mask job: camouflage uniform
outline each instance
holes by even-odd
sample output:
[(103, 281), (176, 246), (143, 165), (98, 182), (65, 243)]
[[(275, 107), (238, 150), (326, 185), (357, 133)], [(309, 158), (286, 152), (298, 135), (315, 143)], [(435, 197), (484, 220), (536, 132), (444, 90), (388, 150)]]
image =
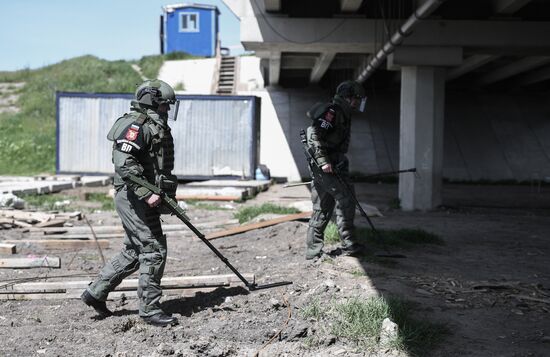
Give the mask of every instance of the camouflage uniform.
[(347, 195), (347, 190), (334, 174), (322, 172), (321, 167), (326, 164), (332, 164), (333, 169), (337, 169), (340, 176), (348, 185), (349, 189), (354, 190), (349, 178), (349, 167), (346, 155), (349, 146), (351, 130), (351, 115), (353, 110), (348, 101), (336, 94), (331, 103), (317, 104), (307, 113), (314, 122), (307, 130), (307, 143), (316, 162), (309, 166), (313, 180), (311, 195), (313, 204), (313, 213), (309, 223), (307, 235), (306, 259), (311, 259), (321, 255), (324, 242), (324, 231), (330, 219), (335, 207), (336, 221), (343, 248), (350, 249), (354, 246), (353, 237), (354, 227), (355, 203), (352, 198)]
[(121, 117), (116, 121), (108, 135), (108, 139), (113, 141), (113, 161), (115, 168), (114, 186), (116, 190), (115, 205), (125, 231), (124, 246), (120, 253), (112, 258), (103, 268), (96, 279), (86, 290), (98, 301), (105, 301), (109, 293), (126, 277), (139, 269), (138, 295), (140, 299), (139, 314), (144, 317), (162, 313), (159, 302), (162, 292), (160, 285), (165, 265), (167, 252), (166, 237), (163, 233), (160, 221), (160, 208), (151, 208), (145, 201), (153, 192), (129, 181), (126, 176), (131, 173), (154, 184), (166, 187), (171, 185), (174, 193), (177, 186), (177, 179), (171, 174), (174, 164), (174, 147), (173, 140), (167, 120), (152, 110), (134, 101), (130, 112)]

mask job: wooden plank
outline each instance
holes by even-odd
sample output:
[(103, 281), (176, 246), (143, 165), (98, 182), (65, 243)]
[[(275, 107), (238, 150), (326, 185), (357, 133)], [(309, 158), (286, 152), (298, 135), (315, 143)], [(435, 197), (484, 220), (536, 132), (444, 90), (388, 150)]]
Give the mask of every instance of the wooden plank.
[(23, 221), (17, 220), (13, 220), (13, 225), (15, 225), (19, 227), (25, 228), (32, 227), (33, 225), (29, 223)]
[(66, 219), (60, 218), (62, 219), (54, 219), (46, 221), (41, 222), (33, 226), (38, 228), (51, 227), (63, 227), (63, 226), (67, 221), (67, 219)]
[[(45, 235), (68, 234), (91, 234), (91, 229), (87, 226), (63, 227), (54, 227), (38, 228), (34, 226), (22, 231), (24, 232), (29, 232), (34, 235), (39, 236)], [(204, 222), (192, 223), (198, 228), (204, 228), (219, 227), (238, 224), (238, 220), (234, 219), (228, 219), (230, 220), (220, 221)], [(121, 225), (114, 226), (94, 226), (93, 229), (96, 234), (109, 234), (124, 233), (125, 231)], [(189, 230), (185, 224), (163, 224), (162, 228), (164, 232), (185, 232)]]
[(295, 214), (287, 215), (282, 217), (267, 221), (252, 224), (244, 225), (226, 230), (212, 233), (205, 237), (210, 240), (232, 235), (243, 233), (248, 231), (262, 228), (274, 225), (281, 223), (295, 220), (309, 218), (313, 212), (302, 212)]
[[(43, 300), (47, 299), (51, 300), (56, 299), (79, 299), (84, 289), (77, 290), (69, 290), (64, 292), (28, 293), (10, 293), (0, 294), (0, 301), (11, 300), (21, 301), (24, 300)], [(171, 289), (163, 290), (163, 295), (166, 296), (192, 297), (198, 293), (208, 293), (222, 287), (218, 287), (193, 288), (187, 289)], [(120, 299), (123, 296), (130, 299), (138, 299), (137, 291), (114, 291), (109, 294), (107, 301), (112, 301)]]
[(15, 254), (16, 252), (16, 245), (12, 244), (8, 244), (0, 243), (0, 254)]
[(12, 218), (16, 220), (29, 220), (38, 221), (40, 222), (56, 218), (54, 215), (41, 212), (20, 211), (18, 210), (0, 210), (0, 216), (8, 218)]
[[(222, 275), (190, 276), (182, 277), (163, 277), (161, 281), (161, 287), (164, 289), (190, 288), (221, 286), (229, 286), (241, 283), (236, 275), (230, 274), (224, 274)], [(14, 284), (7, 288), (11, 292), (23, 292), (27, 293), (40, 292), (56, 292), (61, 290), (80, 289), (85, 289), (94, 278), (91, 277), (83, 280), (64, 280), (56, 281), (30, 282)], [(137, 289), (139, 279), (134, 278), (132, 279), (124, 279), (114, 291), (124, 291)], [(253, 282), (255, 278), (254, 274), (242, 274), (248, 281)], [(0, 289), (0, 293), (6, 293), (5, 289)]]
[[(56, 239), (65, 240), (69, 239), (78, 240), (83, 240), (94, 239), (93, 234), (89, 233), (71, 234), (67, 233), (65, 234), (50, 234), (46, 235), (32, 234), (29, 238), (44, 239)], [(124, 238), (125, 233), (96, 233), (96, 237), (99, 239)]]
[(250, 187), (254, 188), (258, 191), (263, 191), (267, 189), (271, 185), (271, 181), (267, 180), (249, 180), (245, 181), (231, 180), (209, 180), (205, 181), (197, 181), (185, 184), (184, 186), (197, 187)]
[[(21, 240), (4, 240), (0, 242), (1, 243), (23, 244), (27, 244), (36, 245), (42, 247), (46, 249), (61, 249), (84, 248), (97, 248), (95, 241), (91, 240), (60, 239), (23, 239)], [(101, 239), (97, 241), (99, 242), (101, 248), (108, 248), (110, 244), (108, 240)]]
[(176, 197), (177, 200), (188, 200), (209, 201), (240, 201), (244, 198), (241, 196), (214, 196), (202, 195), (182, 194), (177, 194)]
[(179, 187), (176, 192), (176, 198), (180, 197), (206, 197), (212, 199), (212, 197), (237, 197), (238, 201), (247, 197), (247, 192), (246, 188), (227, 187), (219, 188), (211, 188), (191, 187), (187, 187), (184, 185)]
[[(22, 231), (26, 233), (31, 233), (31, 237), (36, 238), (50, 238), (54, 237), (59, 238), (63, 237), (64, 238), (70, 235), (79, 235), (83, 239), (91, 237), (92, 233), (89, 226), (67, 227), (57, 227), (37, 228), (34, 226)], [(124, 228), (121, 226), (96, 226), (94, 227), (94, 232), (99, 238), (102, 234), (106, 238), (124, 236)], [(198, 228), (214, 228), (234, 225), (239, 223), (239, 221), (235, 219), (230, 219), (223, 221), (203, 222), (193, 223), (194, 226)], [(189, 232), (189, 228), (184, 224), (163, 224), (162, 229), (164, 233), (185, 233)]]
[[(10, 285), (0, 289), (0, 300), (22, 300), (45, 299), (78, 299), (93, 278), (86, 279), (88, 280), (72, 281), (40, 282), (22, 283)], [(225, 275), (200, 276), (188, 277), (164, 277), (162, 280), (163, 295), (172, 296), (190, 296), (194, 295), (198, 292), (210, 292), (219, 288), (237, 286), (241, 286), (244, 284), (234, 275), (229, 274)], [(129, 298), (137, 298), (137, 291), (138, 279), (125, 279), (114, 291), (109, 294), (109, 300), (118, 299), (123, 295)], [(246, 280), (252, 283), (256, 280), (254, 274), (243, 274)]]
[(44, 267), (55, 268), (61, 268), (61, 261), (59, 257), (51, 257), (45, 256), (43, 257), (21, 258), (0, 258), (0, 268), (40, 268)]

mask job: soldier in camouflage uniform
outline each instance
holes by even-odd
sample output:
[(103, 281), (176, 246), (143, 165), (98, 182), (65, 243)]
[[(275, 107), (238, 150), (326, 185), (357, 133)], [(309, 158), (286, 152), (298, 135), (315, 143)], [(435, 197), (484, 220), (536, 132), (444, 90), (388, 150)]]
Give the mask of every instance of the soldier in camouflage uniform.
[[(163, 233), (160, 221), (161, 198), (146, 188), (131, 182), (128, 178), (129, 173), (153, 183), (174, 196), (177, 185), (177, 178), (171, 174), (174, 166), (174, 148), (173, 139), (167, 121), (169, 112), (176, 117), (178, 104), (173, 89), (165, 82), (158, 80), (148, 80), (138, 87), (136, 93), (136, 100), (131, 102), (131, 111), (117, 120), (106, 137), (113, 142), (113, 161), (115, 168), (114, 186), (116, 190), (115, 204), (126, 234), (122, 251), (111, 259), (102, 269), (95, 281), (90, 284), (81, 297), (86, 304), (93, 307), (103, 318), (112, 315), (105, 302), (109, 293), (126, 277), (139, 269), (138, 295), (140, 300), (139, 313), (146, 323), (162, 326), (177, 323), (177, 319), (164, 313), (161, 309), (159, 301), (163, 293), (160, 286), (166, 260), (167, 250), (166, 237)], [(170, 112), (170, 105), (176, 106)]]
[(321, 256), (324, 243), (324, 231), (335, 209), (337, 226), (342, 243), (342, 250), (348, 254), (356, 253), (361, 247), (353, 240), (355, 205), (353, 198), (349, 196), (343, 184), (334, 174), (336, 170), (352, 191), (354, 190), (349, 178), (349, 167), (346, 155), (349, 146), (351, 130), (351, 115), (354, 110), (363, 111), (366, 97), (363, 87), (359, 83), (352, 81), (347, 81), (340, 84), (332, 101), (328, 103), (317, 103), (307, 112), (313, 123), (306, 131), (308, 148), (315, 161), (310, 166), (313, 182), (311, 195), (313, 204), (313, 211), (307, 234), (306, 249), (306, 259), (313, 259)]

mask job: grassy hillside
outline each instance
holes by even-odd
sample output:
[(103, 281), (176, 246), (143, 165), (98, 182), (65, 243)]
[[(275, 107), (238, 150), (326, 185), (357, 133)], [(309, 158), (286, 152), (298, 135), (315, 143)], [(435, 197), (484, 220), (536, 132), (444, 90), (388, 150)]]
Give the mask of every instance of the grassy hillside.
[(164, 59), (190, 58), (189, 54), (179, 54), (166, 56), (147, 56), (136, 62), (118, 61), (106, 61), (93, 56), (84, 56), (68, 60), (35, 70), (24, 70), (12, 72), (0, 72), (0, 82), (26, 82), (25, 86), (18, 91), (19, 97), (17, 104), (21, 111), (17, 113), (0, 113), (0, 175), (29, 175), (41, 173), (55, 173), (55, 91), (103, 92), (133, 92), (142, 79), (131, 67), (132, 62), (140, 65), (145, 76), (151, 78), (156, 77)]

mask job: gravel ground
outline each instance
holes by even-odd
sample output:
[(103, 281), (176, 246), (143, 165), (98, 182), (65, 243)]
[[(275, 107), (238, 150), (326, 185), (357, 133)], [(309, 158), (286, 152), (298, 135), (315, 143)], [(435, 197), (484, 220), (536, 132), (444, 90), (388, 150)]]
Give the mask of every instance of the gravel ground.
[[(407, 259), (391, 260), (337, 256), (313, 262), (304, 260), (306, 222), (290, 222), (212, 241), (241, 273), (254, 273), (258, 284), (290, 279), (293, 285), (252, 292), (238, 286), (184, 298), (168, 296), (163, 299), (163, 308), (179, 318), (180, 325), (164, 328), (145, 325), (137, 315), (137, 301), (132, 299), (107, 302), (116, 315), (102, 320), (97, 319), (93, 311), (78, 300), (0, 301), (0, 355), (5, 356), (255, 356), (365, 356), (404, 356), (412, 354), (384, 349), (364, 350), (345, 338), (332, 335), (322, 321), (304, 317), (302, 310), (314, 301), (328, 303), (354, 297), (395, 296), (413, 303), (415, 318), (446, 326), (447, 333), (442, 341), (421, 354), (429, 356), (548, 356), (550, 335), (550, 278), (548, 271), (550, 220), (550, 189), (544, 186), (540, 193), (527, 186), (509, 186), (495, 187), (447, 185), (444, 193), (446, 208), (428, 213), (407, 213), (388, 208), (397, 186), (389, 184), (358, 184), (357, 188), (360, 198), (378, 206), (386, 217), (373, 219), (379, 229), (420, 228), (439, 235), (446, 243), (441, 246), (424, 246), (400, 251)], [(230, 273), (221, 261), (198, 239), (170, 236), (168, 259), (165, 276), (192, 276)], [(13, 279), (35, 276), (78, 274), (94, 276), (102, 266), (97, 250), (63, 251), (41, 251), (38, 247), (26, 246), (18, 252), (22, 257), (30, 254), (59, 256), (63, 261), (61, 269), (0, 269), (0, 285)], [(308, 198), (305, 187), (286, 189), (276, 186), (244, 205), (268, 201), (285, 203)], [(197, 209), (190, 205), (189, 214), (193, 222), (224, 221), (233, 218), (234, 210), (213, 210)], [(86, 215), (93, 224), (108, 225), (120, 223), (114, 212), (97, 212)], [(0, 231), (1, 238), (19, 239), (29, 235), (18, 230)], [(104, 252), (107, 258), (117, 253), (122, 239), (115, 238)], [(175, 217), (166, 217), (166, 223), (179, 223)], [(359, 216), (356, 223), (364, 225)], [(85, 225), (81, 220), (74, 225)]]

